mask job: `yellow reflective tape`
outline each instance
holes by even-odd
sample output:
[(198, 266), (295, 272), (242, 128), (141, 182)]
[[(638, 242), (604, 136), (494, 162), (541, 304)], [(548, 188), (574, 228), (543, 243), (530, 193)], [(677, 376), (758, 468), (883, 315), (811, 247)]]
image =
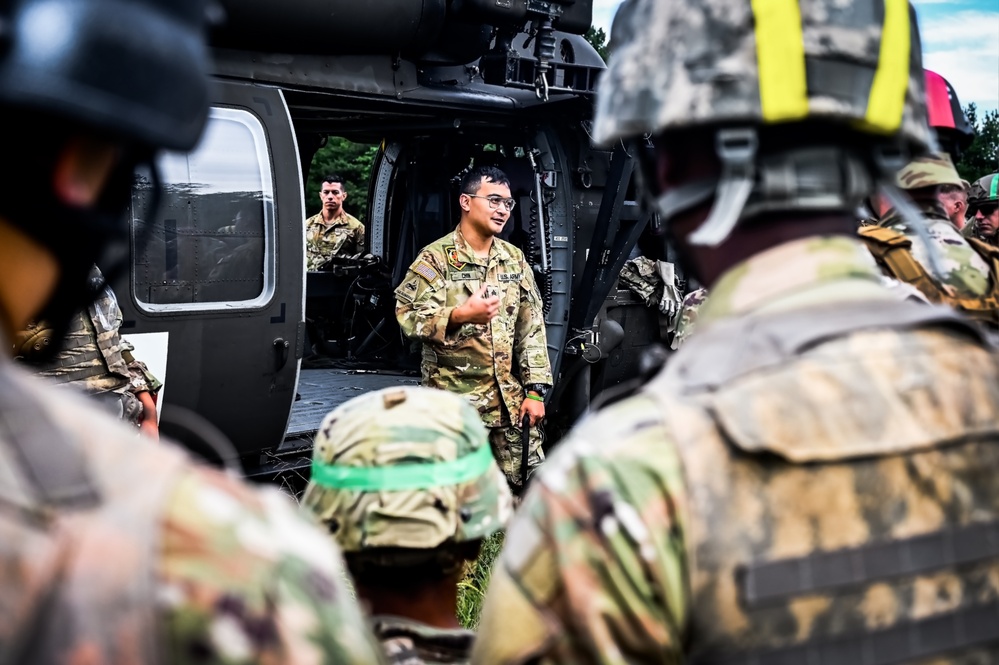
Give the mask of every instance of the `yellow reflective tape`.
[(885, 18), (882, 30), (878, 64), (870, 94), (865, 118), (867, 126), (876, 131), (891, 133), (897, 131), (901, 124), (905, 106), (906, 93), (910, 76), (910, 20), (908, 0), (884, 0)]
[(777, 122), (802, 118), (808, 115), (808, 103), (804, 47), (800, 8), (797, 0), (751, 0), (755, 21), (755, 32), (761, 104), (764, 122)]

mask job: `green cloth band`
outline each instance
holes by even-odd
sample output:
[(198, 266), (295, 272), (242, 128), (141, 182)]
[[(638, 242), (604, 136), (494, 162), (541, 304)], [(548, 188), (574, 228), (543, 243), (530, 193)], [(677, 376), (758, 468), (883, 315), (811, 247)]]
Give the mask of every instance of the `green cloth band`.
[(990, 189), (990, 198), (996, 198), (999, 193), (999, 174), (998, 176), (993, 177)]
[(524, 396), (528, 399), (530, 399), (543, 402), (544, 400), (541, 396), (532, 394), (528, 394)]
[(313, 460), (311, 481), (331, 489), (361, 491), (387, 491), (420, 490), (469, 482), (485, 474), (493, 462), (492, 452), (489, 445), (483, 445), (475, 451), (463, 457), (449, 462), (404, 464), (382, 467), (360, 467), (333, 465)]

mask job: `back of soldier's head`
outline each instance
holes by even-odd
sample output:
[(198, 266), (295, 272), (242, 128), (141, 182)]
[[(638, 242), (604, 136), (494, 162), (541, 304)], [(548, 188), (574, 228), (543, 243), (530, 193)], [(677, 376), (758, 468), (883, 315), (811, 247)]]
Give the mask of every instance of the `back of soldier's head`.
[[(906, 2), (814, 0), (774, 3), (741, 1), (625, 0), (613, 25), (608, 69), (601, 78), (594, 122), (594, 139), (607, 146), (619, 140), (641, 143), (651, 138), (659, 153), (661, 163), (643, 164), (645, 182), (665, 223), (692, 209), (710, 204), (712, 212), (690, 237), (692, 244), (714, 246), (724, 241), (738, 223), (760, 216), (794, 214), (802, 217), (849, 213), (880, 182), (888, 182), (910, 157), (923, 153), (933, 141), (922, 100), (924, 80), (915, 14)], [(694, 150), (710, 152), (718, 159), (717, 175), (659, 192), (663, 154), (677, 160)]]
[[(209, 55), (205, 38), (205, 0), (13, 0), (0, 5), (0, 134), (5, 152), (0, 169), (0, 220), (50, 251), (60, 266), (60, 281), (43, 316), (56, 325), (86, 302), (85, 276), (111, 243), (128, 241), (124, 213), (130, 201), (134, 173), (140, 164), (152, 165), (158, 149), (187, 150), (195, 146), (208, 119)], [(68, 150), (75, 155), (114, 155), (108, 171), (102, 173), (98, 192), (74, 200), (55, 178), (64, 164)], [(77, 168), (98, 173), (97, 161)], [(111, 277), (120, 267), (104, 270)]]
[(391, 585), (398, 580), (419, 581), (452, 574), (461, 562), (473, 555), (482, 539), (502, 529), (512, 511), (512, 500), (504, 477), (493, 459), (486, 431), (477, 412), (465, 398), (443, 391), (419, 387), (398, 387), (364, 394), (333, 410), (324, 420), (315, 441), (312, 474), (302, 505), (320, 519), (343, 551), (354, 574), (365, 584), (381, 582)]

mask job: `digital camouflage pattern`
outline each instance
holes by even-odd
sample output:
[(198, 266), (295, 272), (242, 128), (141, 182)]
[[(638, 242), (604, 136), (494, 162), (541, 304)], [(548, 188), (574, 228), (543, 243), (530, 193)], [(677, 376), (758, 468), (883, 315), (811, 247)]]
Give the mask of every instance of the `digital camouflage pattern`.
[[(380, 663), (380, 652), (346, 586), (339, 552), (315, 525), (299, 514), (292, 500), (277, 490), (255, 488), (218, 471), (195, 464), (177, 447), (167, 442), (137, 447), (130, 430), (72, 395), (54, 392), (5, 361), (0, 364), (0, 380), (23, 397), (14, 413), (9, 395), (0, 401), (0, 487), (8, 501), (23, 508), (0, 519), (5, 565), (15, 576), (0, 586), (5, 612), (0, 633), (0, 654), (32, 653), (25, 662), (108, 663), (203, 663), (226, 665), (257, 663)], [(54, 449), (74, 453), (58, 457), (64, 474), (78, 454), (98, 500), (65, 508), (40, 505), (13, 450), (44, 422), (64, 436), (44, 439)], [(22, 420), (28, 412), (39, 412), (27, 423)]]
[[(504, 477), (488, 453), (482, 466), (465, 480), (455, 483), (438, 474), (435, 481), (400, 489), (380, 484), (378, 489), (356, 489), (327, 482), (318, 469), (378, 469), (409, 468), (416, 465), (426, 468), (458, 462), (469, 463), (476, 452), (489, 450), (487, 432), (473, 407), (462, 397), (445, 391), (413, 386), (389, 388), (357, 396), (329, 413), (319, 428), (313, 452), (314, 470), (301, 505), (325, 525), (345, 553), (367, 552), (380, 557), (383, 565), (394, 565), (397, 549), (422, 550), (482, 539), (504, 528), (512, 510), (512, 499)], [(389, 547), (394, 551), (377, 554)]]
[(317, 271), (330, 259), (336, 257), (349, 257), (363, 252), (365, 247), (365, 226), (353, 216), (341, 210), (340, 214), (327, 226), (321, 212), (307, 219), (305, 223), (306, 231), (306, 262), (308, 271)]
[(671, 343), (671, 349), (677, 350), (695, 329), (699, 310), (709, 295), (707, 289), (701, 288), (688, 293), (683, 300), (677, 316), (673, 337)]
[(373, 616), (372, 620), (376, 637), (380, 642), (390, 665), (460, 665), (468, 663), (475, 636), (474, 632), (460, 628), (452, 629), (437, 628), (394, 616)]
[[(132, 354), (134, 347), (120, 336), (122, 314), (115, 295), (106, 285), (100, 296), (85, 310), (78, 313), (71, 322), (60, 351), (47, 364), (31, 366), (33, 372), (55, 383), (70, 385), (91, 395), (116, 394), (120, 400), (113, 410), (121, 413), (123, 418), (137, 424), (142, 419), (143, 407), (135, 395), (141, 392), (157, 393), (163, 385), (149, 370), (145, 363), (135, 359)], [(15, 357), (28, 358), (49, 343), (52, 333), (45, 321), (30, 324), (15, 340)], [(103, 284), (103, 276), (95, 266), (90, 279)]]
[[(982, 297), (990, 291), (990, 267), (984, 258), (974, 249), (949, 220), (941, 204), (935, 201), (913, 201), (922, 214), (929, 236), (935, 244), (942, 274), (936, 275), (932, 271), (927, 248), (921, 237), (895, 209), (889, 210), (878, 223), (878, 226), (898, 232), (911, 242), (911, 252), (915, 260), (947, 291), (958, 297)], [(890, 275), (899, 279), (900, 275)]]
[(948, 185), (963, 187), (965, 183), (960, 177), (949, 156), (945, 153), (936, 153), (919, 157), (911, 161), (896, 174), (896, 186), (904, 190), (914, 190), (929, 187)]
[[(477, 259), (457, 228), (452, 233), (425, 247), (420, 253), (395, 292), (397, 302), (396, 315), (404, 336), (422, 343), (422, 384), (464, 395), (476, 408), (486, 427), (510, 430), (490, 434), (495, 453), (510, 484), (520, 486), (521, 431), (513, 421), (519, 413), (527, 384), (552, 385), (553, 381), (547, 347), (542, 305), (532, 270), (518, 247), (494, 237), (488, 258)], [(467, 323), (449, 333), (447, 329), (451, 312), (479, 290), (482, 283), (493, 286), (501, 301), (498, 315), (488, 324)], [(529, 465), (533, 468), (543, 460), (542, 439), (538, 428), (531, 429)]]
[[(777, 246), (732, 268), (716, 283), (700, 311), (699, 332), (642, 391), (586, 418), (551, 455), (511, 524), (484, 605), (473, 661), (485, 663), (599, 663), (678, 662), (699, 654), (773, 648), (897, 626), (901, 622), (992, 602), (999, 594), (999, 563), (996, 559), (846, 587), (777, 598), (772, 604), (747, 608), (740, 573), (745, 566), (841, 550), (999, 518), (999, 368), (996, 357), (977, 340), (942, 329), (869, 329), (824, 339), (776, 365), (736, 375), (715, 388), (685, 384), (670, 369), (698, 352), (697, 340), (729, 322), (826, 306), (844, 310), (897, 299), (881, 286), (881, 276), (862, 243), (845, 237), (813, 237)], [(932, 663), (986, 663), (999, 655), (994, 644)]]
[[(869, 4), (824, 0), (778, 5), (720, 0), (705, 0), (697, 3), (654, 0), (625, 0), (616, 13), (611, 41), (614, 45), (607, 71), (601, 76), (594, 122), (594, 138), (605, 146), (618, 139), (701, 125), (741, 122), (752, 124), (798, 120), (803, 116), (865, 127), (872, 119), (868, 111), (881, 52), (883, 15), (876, 16)], [(915, 20), (893, 15), (891, 25), (910, 34), (893, 36), (892, 44), (909, 43), (907, 82), (891, 87), (893, 105), (902, 102), (900, 135), (919, 148), (932, 143), (923, 101), (925, 84)], [(765, 53), (773, 56), (774, 73), (787, 96), (795, 97), (789, 88), (796, 49), (806, 61), (807, 84), (800, 92), (808, 98), (803, 109), (780, 107), (764, 112), (758, 44), (776, 46)], [(882, 134), (895, 132), (893, 119), (884, 119)], [(786, 17), (779, 8), (800, 10), (800, 16)], [(796, 38), (791, 29), (801, 25), (801, 35)], [(769, 7), (773, 11), (753, 14)], [(856, 69), (843, 67), (854, 62)]]

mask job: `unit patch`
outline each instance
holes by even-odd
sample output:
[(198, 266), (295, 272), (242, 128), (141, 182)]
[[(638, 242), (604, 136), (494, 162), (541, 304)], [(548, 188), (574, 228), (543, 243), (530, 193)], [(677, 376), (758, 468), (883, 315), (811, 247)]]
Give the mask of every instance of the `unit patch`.
[(440, 278), (440, 275), (435, 268), (425, 261), (420, 260), (414, 267), (413, 271), (425, 279), (429, 284), (434, 284), (436, 280)]
[(466, 263), (459, 260), (456, 246), (453, 245), (445, 247), (448, 263), (456, 269), (460, 271), (465, 267)]
[(499, 273), (498, 277), (500, 282), (515, 282), (520, 281), (522, 277), (522, 273)]

